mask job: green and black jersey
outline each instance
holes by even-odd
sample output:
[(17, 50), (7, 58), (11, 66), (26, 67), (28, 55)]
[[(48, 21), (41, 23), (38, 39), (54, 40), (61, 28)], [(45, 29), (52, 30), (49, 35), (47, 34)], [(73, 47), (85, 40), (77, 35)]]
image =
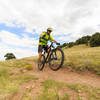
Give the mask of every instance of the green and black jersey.
[(43, 32), (42, 35), (45, 39), (44, 40), (41, 36), (39, 39), (39, 45), (45, 45), (46, 46), (48, 42), (48, 40), (54, 40), (52, 36), (47, 34), (46, 32)]

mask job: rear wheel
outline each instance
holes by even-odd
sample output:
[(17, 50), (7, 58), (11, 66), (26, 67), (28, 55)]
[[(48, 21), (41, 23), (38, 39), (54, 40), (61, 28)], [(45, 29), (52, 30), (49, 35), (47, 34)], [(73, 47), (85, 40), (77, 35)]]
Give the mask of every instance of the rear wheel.
[(53, 50), (52, 50), (50, 55), (49, 62), (49, 67), (54, 71), (56, 71), (62, 67), (64, 60), (64, 54), (62, 50), (63, 49), (57, 48)]
[(38, 64), (38, 68), (40, 71), (43, 70), (45, 61), (45, 57), (46, 56), (42, 55), (41, 60)]

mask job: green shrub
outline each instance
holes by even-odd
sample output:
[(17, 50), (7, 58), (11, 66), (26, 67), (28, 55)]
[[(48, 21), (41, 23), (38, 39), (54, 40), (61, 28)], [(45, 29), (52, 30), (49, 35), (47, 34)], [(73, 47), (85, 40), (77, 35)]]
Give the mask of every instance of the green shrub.
[(70, 43), (65, 43), (59, 46), (57, 46), (61, 48), (65, 47), (69, 47), (69, 48), (74, 46), (76, 44), (73, 42), (68, 42)]
[(100, 33), (98, 32), (96, 32), (96, 33), (92, 35), (90, 42), (90, 46), (93, 47), (95, 47), (100, 46)]
[(3, 57), (7, 57), (6, 58), (5, 60), (16, 59), (15, 55), (12, 53), (8, 53)]
[(25, 65), (25, 69), (30, 70), (32, 70), (33, 69), (32, 65)]
[(74, 42), (70, 42), (68, 43), (67, 44), (67, 45), (69, 48), (74, 46), (76, 44)]
[(88, 36), (84, 36), (80, 38), (77, 40), (76, 41), (77, 46), (79, 44), (87, 44), (88, 42), (91, 38), (91, 36), (87, 35)]

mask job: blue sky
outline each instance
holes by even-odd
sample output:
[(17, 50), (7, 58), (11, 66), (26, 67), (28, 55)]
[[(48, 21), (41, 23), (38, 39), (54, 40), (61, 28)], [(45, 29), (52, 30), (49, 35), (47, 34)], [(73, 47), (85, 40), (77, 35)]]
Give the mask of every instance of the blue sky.
[(40, 35), (36, 33), (35, 29), (33, 29), (33, 33), (35, 34), (33, 34), (29, 32), (25, 32), (25, 29), (27, 28), (23, 27), (17, 27), (16, 23), (15, 25), (14, 23), (15, 26), (11, 26), (13, 27), (9, 26), (5, 25), (7, 24), (1, 23), (0, 24), (0, 31), (5, 30), (12, 33), (18, 35), (21, 39), (23, 36), (23, 34), (27, 34), (31, 39), (33, 37), (38, 38), (39, 36)]
[[(37, 55), (37, 44), (35, 43), (31, 43), (31, 48), (29, 44), (29, 46), (24, 44), (20, 45), (15, 45), (17, 44), (7, 42), (8, 40), (7, 41), (5, 37), (9, 38), (9, 35), (7, 34), (5, 34), (5, 36), (0, 35), (1, 36), (0, 41), (1, 44), (2, 42), (2, 45), (5, 45), (9, 47), (5, 48), (6, 50), (3, 51), (5, 51), (4, 54), (3, 54), (1, 59), (0, 57), (0, 60), (4, 60), (4, 59), (3, 55), (5, 55), (8, 51), (11, 52), (13, 52), (16, 56), (18, 55), (14, 52), (18, 49), (20, 49), (23, 53), (23, 50), (27, 50), (24, 52), (28, 51), (26, 52), (31, 51), (30, 57), (32, 54), (32, 50), (34, 52), (33, 56), (36, 55)], [(33, 34), (29, 32), (25, 32), (25, 27), (17, 27), (16, 25), (14, 26), (7, 26), (6, 24), (2, 23), (0, 23), (0, 34), (3, 34), (2, 31), (6, 32), (4, 33), (8, 32), (12, 34), (14, 34), (19, 37), (15, 37), (21, 40), (22, 39), (26, 36), (23, 35), (25, 35), (30, 39), (36, 38), (34, 39), (38, 40), (39, 36), (39, 34), (36, 34), (34, 30), (33, 32), (35, 33)], [(14, 40), (10, 41), (13, 42), (14, 42)], [(1, 49), (4, 49), (2, 46)], [(8, 49), (10, 48), (10, 50), (7, 50)], [(33, 48), (32, 46), (33, 44)]]
[[(23, 27), (17, 27), (15, 23), (15, 26), (11, 26), (13, 27), (9, 26), (5, 25), (7, 24), (1, 23), (0, 24), (0, 32), (4, 30), (12, 33), (18, 35), (20, 39), (23, 38), (23, 34), (25, 34), (29, 36), (31, 38), (35, 38), (37, 41), (39, 39), (39, 35), (40, 33), (36, 33), (35, 29), (34, 28), (32, 33), (28, 32), (25, 32), (25, 29), (27, 28)], [(61, 35), (63, 34), (61, 33), (62, 34), (55, 35), (51, 34), (55, 40), (57, 40), (61, 43), (63, 44), (65, 42), (70, 42), (66, 40), (62, 40), (62, 41), (56, 38), (64, 36), (62, 37), (64, 37), (68, 36), (67, 37), (71, 35), (71, 33)], [(44, 30), (42, 31), (40, 32), (42, 33)], [(46, 28), (45, 30), (46, 31)], [(18, 45), (18, 47), (19, 47), (19, 46)]]
[(65, 42), (71, 42), (76, 40), (80, 37), (84, 36), (85, 35), (91, 35), (95, 32), (99, 32), (100, 30), (100, 2), (99, 0), (95, 2), (95, 0), (63, 0), (63, 3), (62, 0), (5, 0), (0, 0), (0, 60), (4, 60), (4, 55), (9, 52), (13, 52), (16, 56), (17, 58), (21, 58), (26, 57), (37, 55), (37, 53), (38, 39), (41, 32), (46, 31), (46, 30), (48, 27), (52, 27), (53, 29), (53, 31), (51, 35), (55, 38), (54, 39), (58, 41), (62, 44)]
[[(39, 38), (39, 34), (41, 33), (36, 33), (35, 29), (34, 28), (32, 33), (28, 32), (25, 32), (25, 29), (27, 28), (23, 27), (17, 27), (15, 23), (14, 26), (7, 26), (6, 24), (2, 23), (0, 23), (0, 34), (4, 34), (2, 32), (3, 30), (5, 33), (8, 32), (11, 34), (14, 34), (19, 37), (16, 37), (20, 39), (20, 40), (24, 38), (24, 34), (25, 35), (30, 39), (33, 39), (34, 38), (37, 42)], [(4, 39), (7, 35), (7, 38), (9, 38), (9, 35), (7, 34), (5, 34), (5, 37), (2, 37), (2, 35), (0, 35), (1, 36), (0, 40), (0, 44), (1, 43), (8, 46), (10, 49), (11, 47), (11, 51), (9, 52), (13, 52), (17, 57), (17, 54), (15, 54), (15, 50), (18, 49), (22, 50), (23, 53), (23, 50), (27, 50), (27, 53), (30, 49), (31, 51), (31, 55), (30, 56), (33, 56), (37, 55), (37, 53), (38, 49), (37, 51), (38, 47), (37, 49), (38, 43), (34, 43), (34, 39), (33, 42), (32, 44), (31, 42), (31, 47), (27, 45), (27, 47), (24, 43), (24, 45), (15, 45), (17, 44), (6, 42), (9, 40)], [(66, 34), (62, 35), (60, 34), (58, 35), (54, 36), (56, 35), (52, 36), (62, 44), (65, 42), (69, 42), (65, 40), (61, 40), (63, 41), (57, 39), (60, 35), (60, 37), (63, 36), (68, 36), (71, 34)], [(3, 60), (4, 59), (3, 54), (4, 56), (7, 52), (6, 51), (4, 55), (3, 53), (1, 60)], [(33, 55), (32, 54), (32, 50), (34, 53)], [(13, 40), (12, 42), (14, 42)]]

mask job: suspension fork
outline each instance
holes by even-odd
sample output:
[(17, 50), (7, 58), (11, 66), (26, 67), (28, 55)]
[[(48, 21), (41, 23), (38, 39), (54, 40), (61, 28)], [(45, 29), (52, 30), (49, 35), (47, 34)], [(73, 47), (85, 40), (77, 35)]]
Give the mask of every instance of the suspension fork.
[(45, 62), (48, 62), (50, 56), (51, 48), (49, 48), (49, 50), (45, 60)]
[[(57, 59), (57, 55), (55, 50), (55, 59)], [(56, 49), (55, 49), (56, 50)]]

